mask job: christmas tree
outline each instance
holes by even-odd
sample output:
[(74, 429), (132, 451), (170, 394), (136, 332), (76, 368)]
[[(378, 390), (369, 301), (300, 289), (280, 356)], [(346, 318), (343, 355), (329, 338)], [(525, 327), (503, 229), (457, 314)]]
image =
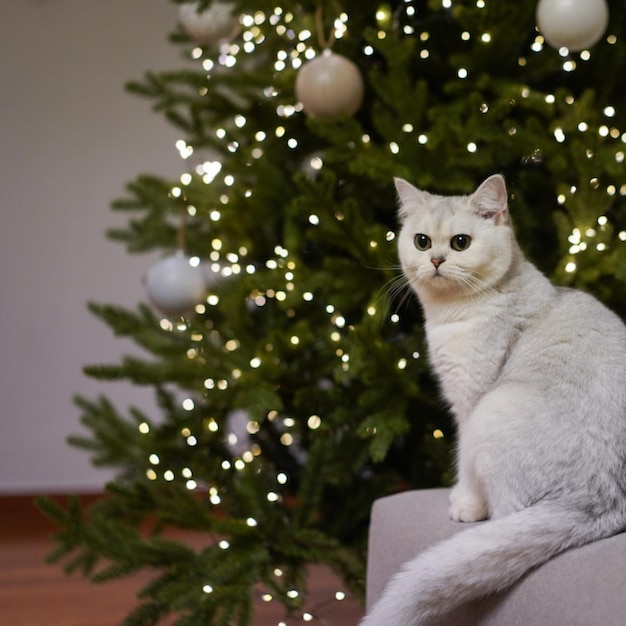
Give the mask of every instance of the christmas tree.
[[(324, 619), (306, 605), (306, 566), (322, 562), (337, 572), (355, 598), (363, 595), (368, 514), (374, 499), (400, 490), (449, 484), (454, 433), (428, 369), (419, 308), (400, 277), (394, 240), (397, 229), (393, 177), (400, 176), (436, 194), (469, 194), (488, 174), (502, 172), (508, 180), (515, 228), (528, 256), (555, 281), (590, 290), (623, 315), (626, 305), (618, 296), (626, 281), (626, 183), (624, 179), (626, 100), (621, 83), (625, 62), (623, 3), (600, 0), (579, 0), (577, 10), (559, 0), (524, 1), (470, 0), (348, 0), (332, 2), (241, 0), (227, 4), (207, 1), (181, 6), (181, 24), (173, 25), (172, 42), (183, 54), (180, 72), (150, 73), (128, 89), (146, 98), (180, 131), (181, 177), (176, 180), (140, 175), (113, 208), (128, 215), (127, 227), (108, 233), (134, 253), (160, 250), (165, 258), (148, 272), (146, 299), (133, 310), (93, 302), (89, 307), (120, 336), (132, 338), (147, 355), (85, 368), (88, 375), (104, 380), (124, 379), (154, 388), (160, 413), (120, 408), (107, 398), (77, 399), (88, 434), (70, 437), (70, 443), (90, 451), (94, 464), (115, 468), (117, 478), (107, 486), (108, 497), (83, 511), (76, 501), (66, 508), (42, 500), (41, 506), (61, 524), (54, 555), (99, 582), (147, 569), (157, 572), (125, 624), (155, 624), (172, 613), (180, 624), (252, 624), (257, 594), (283, 605), (294, 623)], [(206, 547), (199, 551), (163, 536), (168, 528), (188, 529), (207, 535)]]

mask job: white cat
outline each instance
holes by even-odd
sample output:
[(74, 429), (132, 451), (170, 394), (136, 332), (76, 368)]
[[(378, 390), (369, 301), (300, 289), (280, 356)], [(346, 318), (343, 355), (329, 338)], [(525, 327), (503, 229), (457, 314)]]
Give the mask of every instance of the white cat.
[(403, 272), (422, 304), (431, 361), (458, 428), (457, 482), (450, 495), (450, 515), (455, 521), (472, 522), (488, 518), (489, 522), (468, 529), (411, 559), (391, 580), (382, 597), (362, 622), (362, 626), (412, 626), (426, 624), (462, 603), (510, 586), (528, 571), (561, 552), (620, 532), (626, 528), (626, 329), (619, 318), (591, 296), (576, 290), (555, 287), (522, 255), (511, 226), (504, 178), (492, 175), (470, 196), (441, 197), (417, 189), (404, 180), (396, 179), (402, 225), (398, 245)]

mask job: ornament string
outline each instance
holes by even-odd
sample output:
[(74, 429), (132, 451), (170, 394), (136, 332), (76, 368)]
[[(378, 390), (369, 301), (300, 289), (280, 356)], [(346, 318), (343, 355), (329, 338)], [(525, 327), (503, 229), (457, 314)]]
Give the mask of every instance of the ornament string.
[(184, 252), (186, 248), (186, 237), (187, 215), (186, 209), (181, 206), (180, 213), (180, 220), (177, 232), (176, 239), (178, 249)]
[(328, 37), (326, 37), (324, 30), (323, 13), (323, 9), (321, 5), (318, 5), (315, 15), (315, 21), (318, 41), (321, 49), (323, 50), (330, 49), (335, 42), (335, 33), (334, 28), (331, 29)]

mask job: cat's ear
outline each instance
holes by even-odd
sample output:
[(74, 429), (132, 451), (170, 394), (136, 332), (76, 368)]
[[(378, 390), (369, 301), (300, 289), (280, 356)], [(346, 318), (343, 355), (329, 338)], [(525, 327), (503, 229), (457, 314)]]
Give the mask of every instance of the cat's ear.
[(410, 209), (426, 205), (430, 194), (417, 188), (402, 178), (395, 177), (394, 182), (399, 202), (399, 206), (398, 213), (401, 220), (403, 220), (411, 213)]
[(471, 197), (471, 204), (479, 215), (484, 218), (492, 220), (497, 224), (505, 224), (509, 222), (508, 203), (508, 194), (503, 176), (499, 175), (492, 175), (481, 184)]

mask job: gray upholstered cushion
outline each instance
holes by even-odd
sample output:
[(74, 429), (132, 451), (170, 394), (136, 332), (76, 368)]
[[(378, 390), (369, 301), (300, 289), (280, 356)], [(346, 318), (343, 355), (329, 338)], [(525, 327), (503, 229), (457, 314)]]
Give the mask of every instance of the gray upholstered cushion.
[[(463, 607), (441, 622), (442, 626), (471, 626), (475, 624), (494, 626), (626, 626), (626, 533), (561, 554), (533, 572), (508, 591)], [(370, 607), (380, 595), (389, 579), (399, 568), (401, 564), (429, 546), (469, 526), (448, 519), (448, 490), (438, 489), (406, 492), (378, 500), (374, 504), (370, 529), (367, 589), (367, 603)]]

